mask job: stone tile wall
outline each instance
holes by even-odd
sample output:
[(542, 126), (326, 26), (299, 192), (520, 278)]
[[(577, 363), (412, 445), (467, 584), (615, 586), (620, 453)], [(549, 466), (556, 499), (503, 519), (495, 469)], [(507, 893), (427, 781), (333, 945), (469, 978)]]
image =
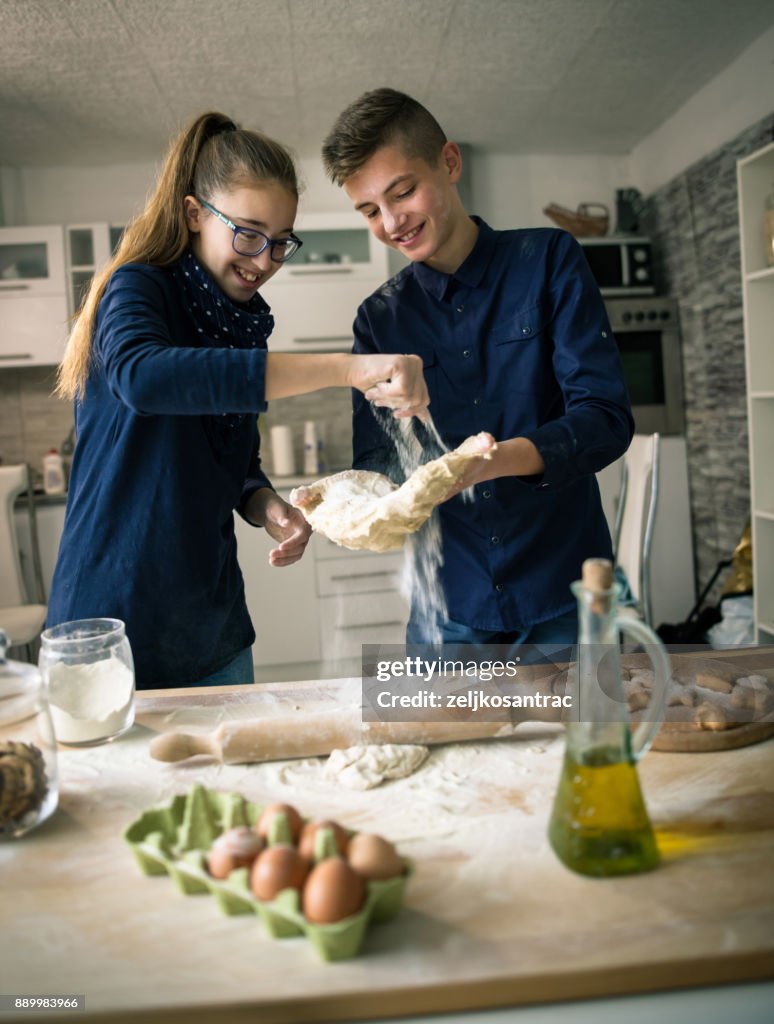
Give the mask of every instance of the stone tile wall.
[[(73, 404), (56, 398), (52, 394), (55, 381), (55, 367), (31, 367), (0, 370), (0, 460), (7, 465), (24, 461), (30, 464), (38, 480), (42, 479), (42, 458), (54, 446), (61, 452), (62, 443), (73, 425)], [(260, 418), (262, 438), (262, 456), (270, 476), (272, 468), (269, 429), (273, 424), (289, 424), (293, 431), (297, 470), (301, 471), (303, 463), (303, 442), (304, 422), (311, 419), (317, 422), (319, 436), (323, 439), (328, 466), (334, 471), (351, 466), (351, 398), (349, 389), (330, 389), (316, 393), (272, 402), (266, 415)]]
[[(704, 587), (720, 559), (730, 557), (750, 516), (748, 444), (742, 298), (736, 169), (736, 160), (768, 144), (774, 136), (774, 113), (702, 159), (650, 196), (642, 230), (653, 238), (660, 289), (679, 300), (686, 407), (688, 462), (698, 590)], [(723, 575), (707, 599), (716, 601), (722, 588)]]
[(55, 367), (31, 367), (29, 368), (0, 370), (0, 458), (5, 465), (27, 462), (31, 465), (35, 480), (42, 480), (42, 458), (53, 446), (59, 451), (73, 424), (73, 404), (51, 396), (55, 381)]

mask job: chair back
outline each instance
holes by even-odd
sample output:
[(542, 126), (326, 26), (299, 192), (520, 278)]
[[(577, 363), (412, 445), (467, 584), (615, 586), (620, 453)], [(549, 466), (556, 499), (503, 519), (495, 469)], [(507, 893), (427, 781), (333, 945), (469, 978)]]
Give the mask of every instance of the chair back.
[(635, 434), (624, 458), (622, 485), (615, 531), (615, 561), (624, 571), (643, 618), (652, 626), (652, 603), (650, 581), (650, 558), (659, 490), (660, 434), (647, 434)]
[(14, 507), (15, 500), (19, 494), (27, 490), (29, 478), (27, 465), (0, 466), (0, 607), (18, 606), (26, 604), (28, 600), (23, 580), (20, 550), (18, 543)]

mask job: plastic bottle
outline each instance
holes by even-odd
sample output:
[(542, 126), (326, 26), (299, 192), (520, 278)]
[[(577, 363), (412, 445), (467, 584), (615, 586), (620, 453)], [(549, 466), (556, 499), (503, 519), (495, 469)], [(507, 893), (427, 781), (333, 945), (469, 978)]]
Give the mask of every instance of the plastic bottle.
[(317, 426), (314, 421), (306, 421), (304, 425), (304, 464), (303, 468), (306, 475), (316, 475), (320, 470), (318, 455), (318, 437)]
[(61, 494), (65, 493), (65, 481), (64, 468), (62, 458), (53, 447), (43, 459), (43, 487), (46, 494)]

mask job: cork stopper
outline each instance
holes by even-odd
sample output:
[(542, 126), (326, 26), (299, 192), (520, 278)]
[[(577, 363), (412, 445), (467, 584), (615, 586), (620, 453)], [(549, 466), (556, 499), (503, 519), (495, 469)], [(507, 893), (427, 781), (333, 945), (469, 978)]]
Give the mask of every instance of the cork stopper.
[(610, 590), (613, 584), (613, 567), (610, 560), (599, 558), (589, 558), (584, 561), (582, 567), (582, 585), (587, 589), (595, 593), (606, 592)]

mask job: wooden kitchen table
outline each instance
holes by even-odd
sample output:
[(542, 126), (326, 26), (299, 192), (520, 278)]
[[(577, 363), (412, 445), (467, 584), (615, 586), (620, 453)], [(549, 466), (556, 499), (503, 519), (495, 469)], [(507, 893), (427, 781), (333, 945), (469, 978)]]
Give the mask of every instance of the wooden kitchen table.
[[(114, 1021), (207, 1022), (346, 1020), (563, 1000), (772, 977), (774, 970), (774, 741), (720, 753), (647, 755), (638, 769), (652, 818), (659, 829), (664, 864), (653, 873), (608, 880), (585, 879), (564, 869), (552, 852), (545, 836), (564, 746), (562, 726), (526, 723), (513, 738), (434, 747), (426, 764), (413, 776), (358, 793), (326, 780), (319, 758), (252, 765), (222, 765), (204, 757), (173, 765), (151, 760), (148, 741), (161, 730), (207, 731), (226, 719), (336, 706), (354, 682), (332, 681), (259, 686), (139, 693), (137, 725), (116, 743), (90, 748), (60, 748), (60, 807), (53, 818), (23, 839), (0, 846), (0, 993), (85, 995), (88, 1016)], [(333, 817), (352, 829), (382, 832), (416, 863), (402, 910), (392, 922), (369, 930), (361, 957), (336, 963), (322, 962), (305, 938), (272, 940), (254, 915), (225, 917), (212, 896), (183, 896), (168, 876), (144, 877), (121, 833), (144, 809), (186, 791), (194, 783), (243, 794), (252, 801), (292, 801), (304, 815)]]

